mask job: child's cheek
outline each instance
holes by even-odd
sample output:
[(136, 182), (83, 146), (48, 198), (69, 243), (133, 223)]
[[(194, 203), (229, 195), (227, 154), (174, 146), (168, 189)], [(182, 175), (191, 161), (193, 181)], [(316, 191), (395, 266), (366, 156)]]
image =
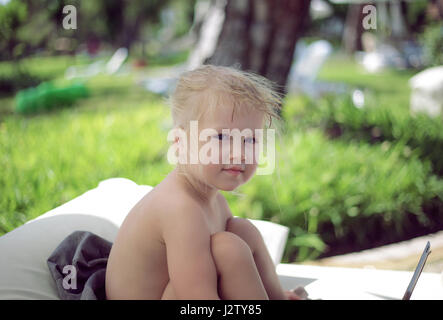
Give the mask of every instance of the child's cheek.
[(256, 169), (257, 169), (257, 165), (255, 164), (249, 164), (251, 165), (246, 165), (246, 169), (244, 173), (244, 182), (242, 183), (246, 183), (249, 179), (251, 179), (255, 173)]
[(258, 147), (258, 145), (252, 144), (245, 144), (245, 148), (244, 152), (245, 156), (245, 163), (249, 165), (249, 164), (253, 165), (252, 164), (256, 165), (258, 163), (257, 161), (256, 154), (256, 150)]
[(220, 164), (222, 156), (221, 151), (219, 147), (218, 140), (214, 139), (209, 139), (208, 141), (200, 142), (199, 146), (198, 151), (199, 162), (204, 165), (213, 164)]

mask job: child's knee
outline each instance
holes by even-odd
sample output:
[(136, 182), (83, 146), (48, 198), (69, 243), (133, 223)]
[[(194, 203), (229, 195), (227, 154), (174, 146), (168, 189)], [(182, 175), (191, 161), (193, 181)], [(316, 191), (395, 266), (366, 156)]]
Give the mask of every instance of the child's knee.
[(217, 266), (221, 264), (235, 265), (243, 260), (251, 259), (252, 255), (250, 248), (246, 242), (234, 233), (230, 232), (222, 231), (224, 232), (218, 232), (211, 236), (211, 249), (213, 257)]
[(255, 228), (255, 227), (248, 219), (237, 217), (231, 217), (227, 222), (226, 227), (227, 231), (233, 232), (236, 233), (235, 231), (248, 230)]
[(256, 226), (252, 222), (247, 219), (235, 217), (229, 219), (226, 227), (227, 231), (231, 232), (237, 235), (243, 239), (249, 246), (256, 244), (261, 241), (261, 236), (260, 232)]

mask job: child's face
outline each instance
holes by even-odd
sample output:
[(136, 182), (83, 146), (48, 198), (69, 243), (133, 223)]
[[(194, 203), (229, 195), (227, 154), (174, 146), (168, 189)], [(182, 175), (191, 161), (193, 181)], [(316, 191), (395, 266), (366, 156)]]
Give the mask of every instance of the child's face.
[[(199, 163), (193, 171), (201, 181), (208, 185), (220, 190), (231, 191), (248, 181), (253, 175), (257, 167), (257, 160), (255, 156), (255, 149), (259, 146), (256, 134), (256, 129), (263, 129), (263, 125), (264, 117), (263, 113), (257, 111), (243, 112), (236, 112), (233, 116), (233, 107), (219, 107), (216, 111), (205, 114), (198, 122), (198, 126), (200, 138), (205, 140), (199, 142)], [(207, 161), (202, 163), (202, 158), (206, 156), (213, 160)], [(213, 161), (218, 157), (218, 161)]]

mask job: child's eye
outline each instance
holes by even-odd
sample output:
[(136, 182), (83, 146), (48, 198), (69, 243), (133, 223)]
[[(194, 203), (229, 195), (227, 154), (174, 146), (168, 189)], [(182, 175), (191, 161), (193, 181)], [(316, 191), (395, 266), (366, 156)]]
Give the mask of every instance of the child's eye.
[(213, 136), (216, 138), (220, 140), (227, 140), (229, 139), (229, 135), (223, 134), (221, 133), (216, 136)]
[(256, 141), (255, 137), (247, 137), (249, 138), (245, 138), (244, 142), (247, 143), (255, 144), (256, 142)]

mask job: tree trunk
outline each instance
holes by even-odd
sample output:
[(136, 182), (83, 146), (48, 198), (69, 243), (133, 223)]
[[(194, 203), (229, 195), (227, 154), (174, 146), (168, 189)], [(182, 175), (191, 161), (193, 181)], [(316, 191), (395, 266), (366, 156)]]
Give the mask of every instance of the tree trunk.
[(363, 30), (362, 22), (363, 16), (363, 4), (350, 4), (348, 8), (344, 30), (343, 35), (342, 41), (344, 49), (348, 54), (352, 54), (358, 50), (362, 50), (361, 38)]
[(309, 12), (310, 0), (303, 1), (285, 0), (228, 0), (225, 9), (225, 19), (213, 55), (207, 59), (204, 63), (227, 66), (232, 66), (262, 75), (274, 82), (279, 86), (282, 93), (286, 93), (285, 87), (292, 62), (295, 46), (298, 39), (303, 33)]
[(122, 33), (122, 41), (120, 46), (124, 47), (128, 49), (128, 52), (130, 52), (131, 48), (134, 43), (138, 38), (143, 19), (142, 15), (138, 15), (135, 21), (127, 21), (125, 24), (125, 28)]

